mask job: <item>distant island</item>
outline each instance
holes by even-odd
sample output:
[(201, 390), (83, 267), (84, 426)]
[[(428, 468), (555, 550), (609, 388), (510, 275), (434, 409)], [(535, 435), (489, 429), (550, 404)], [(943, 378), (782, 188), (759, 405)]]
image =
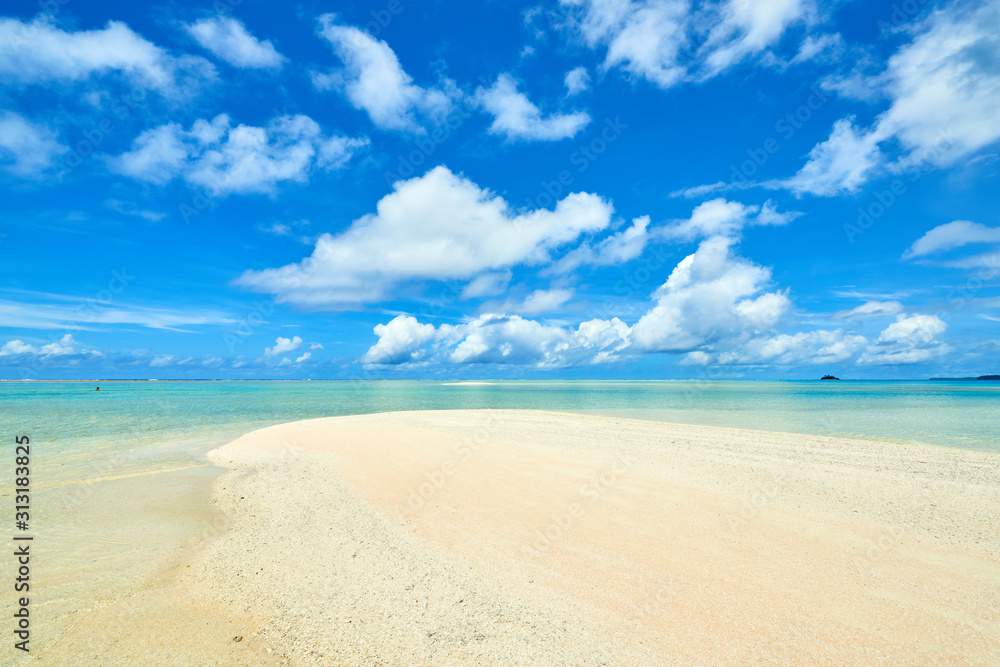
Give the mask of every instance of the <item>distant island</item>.
[(836, 377), (831, 375), (825, 375), (820, 379), (823, 380), (838, 380), (840, 379)]
[(976, 377), (938, 377), (930, 378), (931, 381), (957, 381), (961, 380), (970, 381), (1000, 381), (1000, 375), (983, 375)]

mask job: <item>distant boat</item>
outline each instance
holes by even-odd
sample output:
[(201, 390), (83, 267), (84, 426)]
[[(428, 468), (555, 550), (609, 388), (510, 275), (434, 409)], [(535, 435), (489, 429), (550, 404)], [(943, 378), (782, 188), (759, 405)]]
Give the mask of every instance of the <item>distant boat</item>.
[(823, 380), (838, 380), (840, 379), (836, 377), (831, 375), (825, 375), (820, 379)]

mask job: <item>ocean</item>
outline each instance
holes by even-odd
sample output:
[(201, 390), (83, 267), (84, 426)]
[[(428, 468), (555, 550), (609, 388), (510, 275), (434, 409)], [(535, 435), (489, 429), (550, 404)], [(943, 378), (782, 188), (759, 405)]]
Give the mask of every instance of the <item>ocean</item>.
[(631, 418), (944, 446), (1000, 452), (1000, 382), (969, 381), (542, 381), (457, 382), (453, 381), (284, 381), (0, 382), (0, 427), (11, 444), (16, 434), (31, 436), (34, 485), (43, 489), (80, 481), (111, 478), (157, 469), (174, 469), (197, 465), (199, 455), (246, 432), (269, 425), (308, 418), (404, 410), (491, 408), (523, 408), (618, 416)]

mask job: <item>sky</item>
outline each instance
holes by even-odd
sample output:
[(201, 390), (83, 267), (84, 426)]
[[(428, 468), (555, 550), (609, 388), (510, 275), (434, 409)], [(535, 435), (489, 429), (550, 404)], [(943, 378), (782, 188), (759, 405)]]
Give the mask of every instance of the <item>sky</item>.
[(902, 379), (1000, 373), (1000, 2), (748, 0), (561, 0), (475, 3), (402, 0), (284, 5), (248, 0), (160, 4), (42, 0), (5, 3), (0, 31), (0, 378), (591, 378), (808, 379), (831, 373), (844, 378)]

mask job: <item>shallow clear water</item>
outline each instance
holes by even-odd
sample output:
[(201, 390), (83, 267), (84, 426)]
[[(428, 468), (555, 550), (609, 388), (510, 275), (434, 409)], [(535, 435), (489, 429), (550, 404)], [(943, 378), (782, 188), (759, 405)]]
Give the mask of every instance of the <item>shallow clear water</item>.
[(35, 447), (33, 453), (43, 475), (34, 481), (43, 488), (73, 480), (115, 476), (153, 467), (188, 466), (198, 453), (258, 427), (305, 418), (402, 410), (479, 408), (525, 408), (603, 414), (656, 420), (930, 444), (1000, 452), (1000, 382), (929, 382), (829, 381), (825, 382), (693, 381), (504, 381), (485, 384), (427, 381), (323, 381), (301, 382), (262, 381), (258, 382), (102, 382), (98, 392), (90, 382), (0, 382), (0, 430), (11, 443), (15, 434), (29, 434)]

